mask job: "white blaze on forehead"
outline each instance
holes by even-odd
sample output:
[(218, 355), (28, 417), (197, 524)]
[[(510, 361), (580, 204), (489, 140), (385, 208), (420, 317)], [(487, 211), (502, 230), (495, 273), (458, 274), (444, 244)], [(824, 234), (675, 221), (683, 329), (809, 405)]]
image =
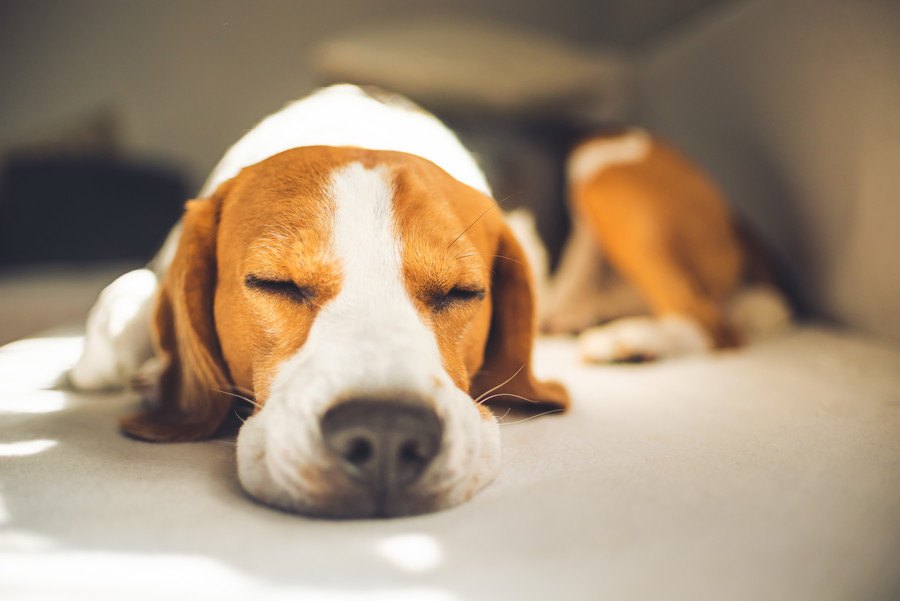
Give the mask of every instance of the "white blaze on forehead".
[(394, 297), (394, 301), (405, 299), (406, 295), (402, 285), (402, 268), (401, 249), (393, 218), (393, 188), (389, 173), (384, 167), (368, 170), (358, 163), (353, 163), (338, 170), (333, 174), (329, 193), (335, 205), (333, 232), (334, 250), (341, 262), (343, 270), (341, 297), (357, 297), (361, 300), (381, 301), (372, 297), (376, 291)]
[(323, 307), (313, 324), (309, 337), (298, 357), (320, 364), (322, 373), (331, 373), (346, 388), (358, 387), (361, 393), (389, 388), (428, 393), (433, 385), (433, 376), (446, 380), (434, 334), (417, 313), (405, 285), (402, 255), (402, 243), (393, 215), (394, 193), (389, 171), (384, 167), (367, 169), (357, 162), (334, 171), (328, 193), (334, 204), (333, 251), (341, 266), (340, 290), (336, 297)]

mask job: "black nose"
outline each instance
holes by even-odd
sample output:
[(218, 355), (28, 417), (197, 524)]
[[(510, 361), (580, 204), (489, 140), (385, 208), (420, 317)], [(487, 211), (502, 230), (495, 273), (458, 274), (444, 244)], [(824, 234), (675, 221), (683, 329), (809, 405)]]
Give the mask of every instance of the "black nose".
[(326, 412), (321, 421), (322, 434), (326, 444), (333, 453), (339, 457), (343, 467), (351, 476), (376, 490), (390, 494), (410, 485), (418, 479), (439, 451), (442, 433), (441, 421), (432, 409), (408, 403), (370, 399), (362, 399), (343, 402)]

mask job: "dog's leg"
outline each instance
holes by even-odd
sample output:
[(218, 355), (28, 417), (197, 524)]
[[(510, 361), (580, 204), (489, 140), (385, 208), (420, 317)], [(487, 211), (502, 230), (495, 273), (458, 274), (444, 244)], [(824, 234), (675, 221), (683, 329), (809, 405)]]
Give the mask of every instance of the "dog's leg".
[(654, 315), (616, 320), (607, 325), (585, 331), (579, 339), (581, 353), (586, 360), (596, 362), (625, 361), (654, 359), (734, 345), (736, 341), (731, 329), (727, 324), (718, 303), (706, 292), (691, 270), (679, 262), (671, 248), (665, 246), (664, 237), (650, 236), (642, 243), (638, 239), (628, 248), (621, 248), (617, 263), (623, 274), (640, 290)]
[(152, 356), (151, 333), (151, 322), (155, 296), (158, 284), (155, 274), (147, 269), (138, 269), (121, 276), (103, 290), (88, 317), (83, 351), (79, 359), (68, 375), (68, 381), (75, 388), (83, 390), (95, 390), (125, 387), (144, 362)]
[(559, 267), (550, 284), (547, 301), (543, 306), (540, 321), (542, 331), (553, 334), (578, 332), (597, 323), (599, 319), (599, 311), (603, 306), (601, 286), (603, 278), (604, 264), (602, 253), (589, 227), (580, 219), (574, 219), (573, 230), (564, 248)]
[[(642, 361), (708, 350), (713, 347), (713, 340), (708, 332), (697, 319), (681, 314), (671, 314), (661, 317), (647, 316), (618, 319), (608, 324), (586, 330), (578, 339), (581, 356), (588, 362), (625, 362)], [(757, 341), (776, 335), (789, 327), (792, 319), (792, 311), (788, 302), (778, 290), (771, 286), (758, 285), (743, 288), (735, 294), (726, 307), (728, 323), (746, 341)]]

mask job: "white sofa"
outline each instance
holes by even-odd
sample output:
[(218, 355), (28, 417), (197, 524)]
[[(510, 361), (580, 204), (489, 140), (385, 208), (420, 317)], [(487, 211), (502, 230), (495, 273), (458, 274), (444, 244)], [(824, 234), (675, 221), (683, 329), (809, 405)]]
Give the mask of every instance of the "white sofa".
[(102, 600), (180, 598), (263, 599), (639, 599), (798, 600), (897, 599), (900, 584), (900, 350), (848, 332), (811, 325), (743, 350), (649, 365), (588, 367), (580, 365), (569, 340), (544, 340), (537, 351), (541, 372), (567, 382), (574, 397), (571, 412), (504, 426), (502, 476), (471, 501), (455, 509), (420, 517), (375, 521), (332, 521), (307, 519), (261, 507), (243, 495), (236, 480), (233, 442), (226, 440), (195, 444), (153, 445), (121, 437), (115, 419), (138, 402), (128, 394), (78, 395), (47, 388), (77, 354), (80, 338), (65, 333), (13, 343), (0, 351), (0, 598)]

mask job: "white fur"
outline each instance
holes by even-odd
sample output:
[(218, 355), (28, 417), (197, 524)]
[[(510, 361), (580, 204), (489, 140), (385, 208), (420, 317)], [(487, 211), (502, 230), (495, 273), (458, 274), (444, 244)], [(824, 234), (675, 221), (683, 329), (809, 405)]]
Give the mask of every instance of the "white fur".
[[(237, 444), (239, 475), (245, 490), (262, 501), (296, 511), (322, 511), (315, 499), (352, 488), (352, 483), (334, 467), (331, 455), (324, 447), (318, 425), (320, 416), (337, 401), (348, 398), (412, 398), (433, 404), (444, 421), (444, 444), (441, 451), (412, 491), (426, 498), (437, 495), (429, 510), (451, 505), (466, 498), (495, 476), (499, 463), (499, 439), (496, 421), (482, 419), (467, 393), (455, 387), (444, 368), (433, 332), (417, 313), (404, 285), (400, 241), (392, 215), (393, 194), (389, 174), (381, 169), (367, 170), (356, 162), (333, 173), (330, 195), (335, 202), (333, 252), (341, 264), (342, 282), (339, 294), (321, 309), (302, 348), (280, 367), (264, 409), (244, 424)], [(338, 499), (328, 511), (371, 512), (372, 498), (355, 499), (353, 507), (342, 507)]]
[(712, 347), (712, 342), (701, 325), (689, 317), (678, 315), (670, 315), (661, 317), (646, 316), (622, 318), (605, 325), (588, 329), (581, 334), (578, 339), (579, 350), (583, 359), (590, 362), (610, 362), (628, 360), (634, 358), (655, 358), (660, 359), (690, 353), (709, 351)]
[(640, 162), (647, 156), (652, 148), (652, 138), (645, 130), (633, 129), (623, 135), (609, 138), (602, 138), (593, 140), (579, 146), (570, 158), (567, 165), (570, 184), (577, 184), (595, 176), (603, 170), (613, 166)]
[(157, 280), (153, 272), (145, 268), (129, 272), (118, 278), (103, 290), (88, 317), (86, 328), (85, 345), (79, 359), (68, 375), (70, 383), (76, 388), (93, 390), (124, 387), (144, 362), (152, 356), (150, 325)]
[(376, 150), (389, 150), (410, 153), (432, 161), (458, 180), (490, 195), (490, 189), (483, 174), (469, 152), (461, 144), (455, 134), (434, 116), (416, 107), (401, 97), (373, 98), (354, 85), (335, 85), (293, 102), (263, 120), (231, 147), (210, 175), (201, 191), (201, 196), (211, 195), (220, 184), (235, 176), (243, 168), (286, 150), (303, 146), (352, 146)]
[[(201, 198), (212, 194), (219, 185), (243, 169), (285, 150), (310, 145), (350, 146), (379, 150), (394, 150), (418, 155), (432, 161), (460, 181), (488, 194), (490, 189), (476, 162), (451, 131), (433, 116), (419, 109), (401, 97), (376, 100), (353, 85), (338, 85), (325, 88), (309, 96), (291, 103), (262, 121), (229, 149), (209, 176), (200, 193)], [(125, 386), (141, 365), (137, 358), (149, 359), (149, 336), (156, 285), (146, 278), (148, 270), (138, 270), (122, 277), (130, 281), (138, 277), (149, 284), (126, 294), (102, 294), (91, 311), (83, 354), (69, 380), (75, 388), (86, 390)], [(170, 265), (180, 239), (180, 222), (174, 228), (149, 266), (160, 280)], [(130, 312), (133, 316), (129, 331), (142, 332), (132, 341), (124, 338), (107, 325), (121, 312)], [(110, 287), (118, 290), (121, 286), (114, 284)]]

